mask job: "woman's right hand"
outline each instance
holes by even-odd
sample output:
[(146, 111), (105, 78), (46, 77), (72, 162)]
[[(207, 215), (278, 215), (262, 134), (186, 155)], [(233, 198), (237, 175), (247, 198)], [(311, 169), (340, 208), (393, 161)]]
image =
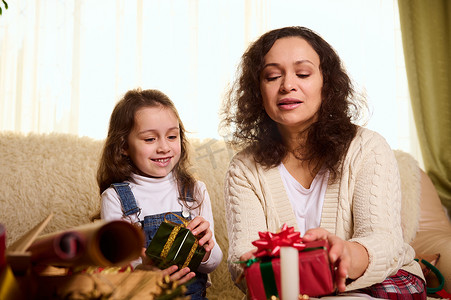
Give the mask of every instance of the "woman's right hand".
[(345, 291), (346, 287), (346, 281), (348, 278), (352, 279), (356, 279), (362, 275), (368, 267), (369, 261), (369, 256), (365, 247), (355, 242), (346, 241), (322, 228), (314, 228), (307, 231), (303, 237), (303, 242), (308, 242), (316, 240), (327, 240), (330, 246), (329, 255), (331, 263), (337, 267), (335, 275), (338, 291), (341, 292)]

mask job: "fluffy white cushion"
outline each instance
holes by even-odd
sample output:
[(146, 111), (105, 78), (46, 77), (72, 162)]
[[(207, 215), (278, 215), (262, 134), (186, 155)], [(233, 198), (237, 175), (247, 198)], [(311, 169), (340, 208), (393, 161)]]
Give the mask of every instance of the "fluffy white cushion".
[(7, 244), (13, 242), (45, 218), (50, 212), (54, 212), (54, 217), (43, 232), (47, 233), (68, 228), (89, 222), (89, 216), (99, 210), (99, 191), (95, 179), (98, 160), (102, 145), (102, 141), (95, 141), (89, 138), (79, 138), (74, 136), (62, 134), (53, 134), (45, 135), (35, 134), (23, 135), (11, 133), (2, 133), (0, 137), (0, 181), (2, 188), (0, 195), (0, 222), (5, 224), (7, 232)]

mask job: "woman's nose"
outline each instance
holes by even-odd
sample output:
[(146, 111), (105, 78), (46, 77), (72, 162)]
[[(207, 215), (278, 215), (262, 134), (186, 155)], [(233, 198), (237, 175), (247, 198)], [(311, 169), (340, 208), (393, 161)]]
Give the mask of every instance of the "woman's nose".
[(290, 75), (285, 75), (281, 83), (280, 90), (282, 92), (289, 92), (295, 90), (296, 90), (295, 80), (294, 76)]

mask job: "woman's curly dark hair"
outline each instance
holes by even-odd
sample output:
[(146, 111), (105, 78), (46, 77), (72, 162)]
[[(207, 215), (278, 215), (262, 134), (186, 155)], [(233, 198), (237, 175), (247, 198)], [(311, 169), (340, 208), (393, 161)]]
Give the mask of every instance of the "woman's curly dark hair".
[(239, 66), (237, 79), (229, 91), (222, 111), (223, 119), (221, 124), (232, 132), (231, 144), (251, 152), (256, 161), (266, 167), (272, 167), (278, 165), (286, 155), (288, 150), (284, 144), (276, 124), (267, 114), (263, 106), (263, 101), (260, 89), (260, 77), (264, 64), (264, 58), (278, 38), (299, 37), (308, 42), (320, 57), (320, 68), (323, 77), (322, 100), (318, 113), (318, 119), (308, 130), (306, 144), (300, 146), (294, 152), (297, 158), (309, 162), (318, 161), (331, 171), (332, 179), (335, 179), (338, 174), (338, 166), (341, 159), (345, 154), (358, 128), (352, 121), (359, 118), (360, 99), (353, 99), (355, 93), (350, 79), (345, 70), (339, 57), (333, 48), (322, 38), (310, 29), (303, 27), (294, 26), (281, 28), (267, 32), (252, 44), (243, 55)]

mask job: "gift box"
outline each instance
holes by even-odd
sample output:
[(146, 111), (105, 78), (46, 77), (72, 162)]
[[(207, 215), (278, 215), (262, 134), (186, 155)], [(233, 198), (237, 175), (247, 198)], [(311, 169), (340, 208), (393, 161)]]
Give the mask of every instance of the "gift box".
[(146, 255), (151, 259), (153, 263), (161, 269), (164, 269), (172, 265), (176, 265), (180, 268), (189, 267), (191, 271), (196, 271), (202, 260), (206, 252), (204, 248), (200, 246), (197, 239), (186, 226), (190, 222), (175, 214), (182, 222), (182, 224), (178, 224), (165, 219), (161, 224), (146, 250)]
[[(290, 239), (280, 237), (280, 235), (268, 233), (259, 233), (261, 239), (252, 243), (259, 248), (255, 258), (247, 261), (244, 271), (250, 299), (258, 300), (263, 299), (269, 299), (273, 296), (279, 297), (281, 294), (281, 271), (279, 252), (281, 246), (290, 246)], [(324, 296), (335, 292), (334, 275), (333, 269), (329, 261), (328, 254), (329, 246), (327, 241), (321, 240), (306, 243), (302, 243), (299, 233), (294, 231), (291, 227), (285, 227), (285, 236), (291, 236), (291, 246), (298, 248), (299, 254), (299, 293), (313, 297)]]

